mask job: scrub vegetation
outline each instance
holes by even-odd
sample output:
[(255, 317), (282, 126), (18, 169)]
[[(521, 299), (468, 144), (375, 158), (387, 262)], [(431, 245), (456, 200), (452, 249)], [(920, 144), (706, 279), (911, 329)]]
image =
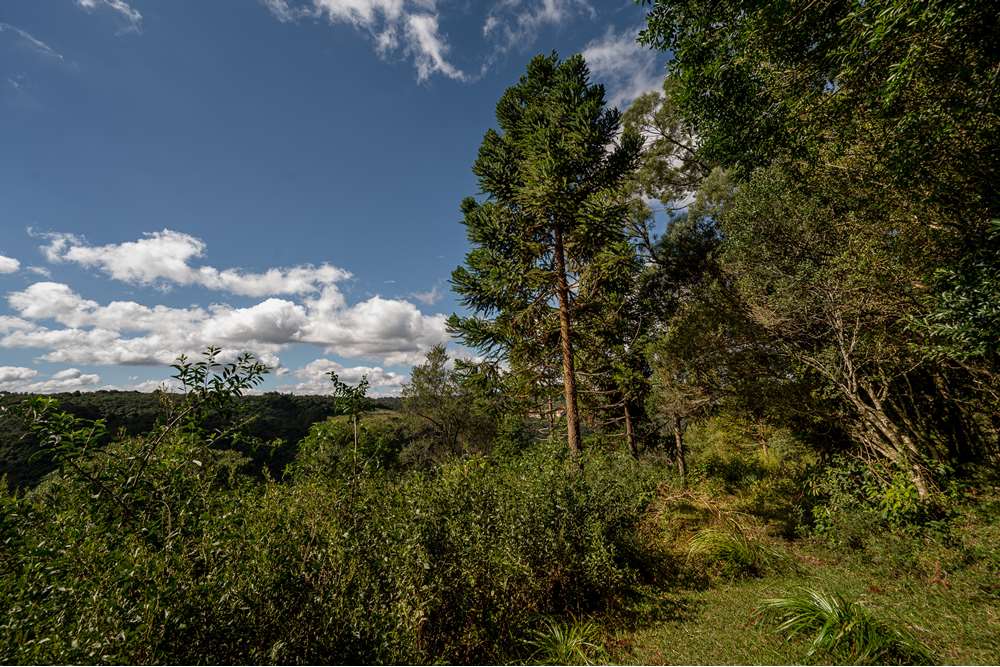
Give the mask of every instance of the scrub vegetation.
[(256, 395), (268, 369), (247, 353), (223, 364), (217, 348), (173, 366), (178, 393), (2, 397), (4, 484), (0, 484), (0, 663), (872, 663), (1000, 663), (1000, 199), (998, 10), (994, 3), (652, 0), (639, 40), (672, 55), (661, 89), (642, 95), (623, 113), (609, 106), (582, 57), (537, 56), (500, 99), (473, 166), (481, 193), (460, 203), (471, 249), (451, 280), (464, 310), (447, 321), (454, 338), (478, 356), (452, 359), (444, 346), (429, 350), (397, 400), (372, 400), (365, 379), (355, 386), (332, 374), (329, 397)]

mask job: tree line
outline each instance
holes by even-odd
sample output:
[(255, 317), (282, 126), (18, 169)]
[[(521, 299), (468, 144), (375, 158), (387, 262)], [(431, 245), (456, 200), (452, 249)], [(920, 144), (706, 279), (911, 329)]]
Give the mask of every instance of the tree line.
[[(497, 128), (486, 132), (473, 167), (482, 192), (460, 206), (471, 249), (451, 282), (469, 314), (449, 318), (451, 333), (484, 356), (481, 364), (465, 364), (465, 376), (498, 378), (507, 399), (531, 414), (559, 421), (574, 458), (582, 447), (581, 428), (623, 436), (631, 452), (667, 447), (684, 473), (684, 435), (688, 424), (721, 411), (755, 425), (788, 427), (822, 453), (844, 452), (897, 468), (925, 498), (948, 476), (971, 464), (996, 460), (1000, 420), (1000, 227), (996, 181), (998, 170), (998, 11), (991, 3), (905, 2), (711, 2), (707, 0), (651, 0), (640, 43), (671, 54), (662, 89), (641, 95), (624, 113), (610, 107), (582, 57), (538, 56), (496, 105)], [(656, 235), (658, 215), (667, 228)]]

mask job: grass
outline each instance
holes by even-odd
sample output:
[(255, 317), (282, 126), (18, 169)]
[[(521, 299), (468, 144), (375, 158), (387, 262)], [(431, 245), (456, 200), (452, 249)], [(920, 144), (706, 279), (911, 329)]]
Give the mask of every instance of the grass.
[(758, 608), (764, 617), (778, 621), (777, 632), (789, 638), (807, 635), (813, 637), (806, 656), (828, 656), (840, 662), (873, 664), (894, 663), (931, 663), (933, 658), (930, 650), (907, 631), (881, 618), (866, 607), (839, 594), (822, 592), (814, 589), (803, 588), (787, 596), (762, 600)]
[(743, 576), (760, 576), (770, 571), (781, 570), (789, 561), (783, 552), (769, 544), (764, 538), (736, 519), (729, 518), (721, 526), (705, 528), (697, 532), (688, 543), (687, 553), (689, 561), (694, 560), (700, 561), (724, 576), (732, 578)]
[(536, 630), (525, 643), (534, 650), (530, 660), (536, 664), (559, 665), (590, 665), (594, 659), (603, 654), (603, 647), (599, 644), (600, 630), (595, 623), (588, 621), (579, 622), (575, 621), (564, 622), (548, 619), (542, 629)]
[[(727, 558), (735, 562), (753, 562), (744, 551), (752, 551), (727, 525), (728, 508), (740, 506), (742, 498), (663, 489), (652, 507), (644, 530), (661, 535), (662, 544), (680, 566), (687, 564), (688, 576), (662, 581), (646, 590), (642, 600), (598, 620), (609, 662), (621, 664), (803, 664), (833, 662), (895, 662), (915, 646), (906, 660), (922, 662), (930, 658), (944, 664), (1000, 664), (1000, 511), (995, 496), (978, 498), (953, 524), (953, 533), (947, 539), (873, 533), (865, 549), (854, 551), (832, 547), (817, 540), (797, 539), (783, 544), (782, 551), (789, 567), (766, 568), (759, 578), (707, 578), (699, 575), (708, 556)], [(873, 637), (874, 651), (813, 648), (820, 626), (803, 624), (799, 633), (774, 632), (784, 618), (778, 613), (776, 623), (761, 623), (761, 601), (792, 597), (788, 591), (837, 591), (843, 599), (844, 624), (861, 623), (861, 632), (878, 632), (896, 646), (884, 651)], [(696, 555), (687, 555), (693, 542)], [(750, 532), (757, 539), (761, 531)]]
[(784, 637), (767, 625), (756, 622), (761, 600), (783, 596), (787, 591), (805, 587), (834, 589), (901, 620), (944, 664), (1000, 664), (1000, 608), (995, 597), (981, 591), (987, 572), (968, 578), (953, 576), (950, 586), (928, 583), (927, 579), (913, 576), (893, 577), (860, 558), (841, 558), (809, 545), (798, 545), (791, 550), (800, 560), (797, 572), (761, 578), (713, 582), (711, 586), (662, 591), (647, 603), (649, 607), (672, 609), (670, 614), (647, 613), (645, 617), (626, 624), (615, 618), (602, 623), (610, 661), (619, 664), (793, 664), (830, 662), (830, 658), (809, 654), (810, 638), (806, 636)]

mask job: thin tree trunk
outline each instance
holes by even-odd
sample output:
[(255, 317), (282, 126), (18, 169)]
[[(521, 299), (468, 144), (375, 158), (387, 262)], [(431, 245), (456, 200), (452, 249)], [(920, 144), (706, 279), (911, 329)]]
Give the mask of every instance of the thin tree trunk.
[(630, 411), (628, 401), (624, 400), (624, 412), (626, 435), (628, 447), (632, 457), (638, 459), (638, 454), (637, 443)]
[(557, 292), (559, 303), (560, 337), (563, 362), (564, 388), (568, 444), (571, 454), (577, 456), (582, 450), (579, 431), (579, 417), (577, 407), (577, 395), (571, 333), (569, 291), (566, 273), (565, 255), (561, 227), (555, 226), (555, 265), (557, 277)]
[(358, 441), (358, 424), (357, 415), (352, 415), (353, 432), (354, 440), (354, 449), (353, 456), (354, 462), (355, 474), (357, 474), (357, 463)]
[(674, 416), (673, 421), (673, 429), (675, 444), (675, 455), (678, 471), (682, 481), (686, 483), (686, 456), (683, 431), (681, 418), (678, 416)]

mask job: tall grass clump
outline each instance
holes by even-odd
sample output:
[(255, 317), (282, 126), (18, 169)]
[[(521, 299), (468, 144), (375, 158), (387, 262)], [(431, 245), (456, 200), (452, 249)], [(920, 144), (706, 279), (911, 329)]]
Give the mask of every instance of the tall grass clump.
[(757, 534), (748, 526), (730, 517), (718, 526), (705, 528), (697, 532), (688, 543), (688, 560), (700, 562), (719, 575), (730, 578), (750, 576), (761, 576), (769, 572), (781, 570), (787, 566), (789, 562), (785, 553), (767, 543), (763, 537)]
[(811, 589), (801, 589), (789, 596), (763, 600), (758, 607), (764, 618), (771, 618), (778, 622), (777, 631), (789, 638), (805, 635), (813, 637), (807, 656), (822, 655), (835, 661), (865, 664), (929, 664), (934, 657), (926, 646), (905, 630), (878, 617), (867, 608), (836, 593), (827, 593)]
[(599, 642), (599, 627), (591, 622), (561, 622), (549, 619), (545, 623), (543, 628), (534, 630), (526, 642), (534, 651), (529, 658), (532, 663), (550, 665), (593, 665), (593, 660), (602, 654), (603, 649)]

